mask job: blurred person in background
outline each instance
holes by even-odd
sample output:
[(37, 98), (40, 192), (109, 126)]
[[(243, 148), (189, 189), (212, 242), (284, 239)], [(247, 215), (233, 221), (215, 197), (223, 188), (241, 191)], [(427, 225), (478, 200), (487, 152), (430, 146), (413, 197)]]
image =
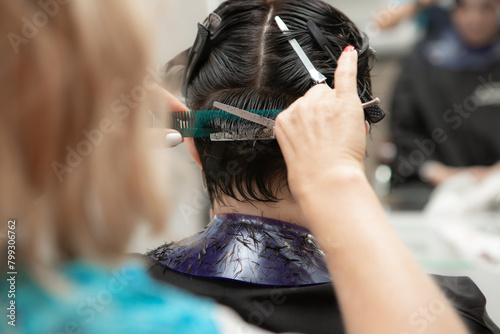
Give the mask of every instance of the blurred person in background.
[[(377, 27), (382, 30), (385, 30), (393, 28), (397, 26), (402, 22), (408, 19), (416, 19), (419, 25), (429, 32), (433, 30), (432, 27), (427, 27), (429, 11), (433, 11), (437, 3), (441, 3), (444, 1), (432, 0), (393, 0), (385, 4), (384, 8), (378, 11), (374, 17)], [(439, 24), (439, 21), (433, 21), (434, 24)]]
[[(269, 330), (311, 333), (344, 333), (345, 328), (323, 252), (314, 233), (308, 230), (299, 206), (288, 185), (286, 161), (276, 140), (212, 141), (208, 138), (186, 138), (185, 142), (195, 161), (200, 165), (211, 202), (211, 221), (202, 232), (179, 241), (168, 243), (149, 252), (152, 261), (151, 272), (156, 278), (200, 295), (209, 297), (236, 310), (245, 320)], [(322, 1), (305, 1), (295, 0), (273, 1), (258, 0), (246, 1), (229, 0), (214, 11), (221, 24), (214, 26), (209, 16), (204, 29), (211, 31), (206, 53), (199, 62), (187, 64), (187, 52), (183, 53), (167, 65), (166, 71), (178, 73), (184, 56), (184, 73), (195, 73), (191, 78), (186, 78), (185, 95), (188, 107), (193, 110), (212, 110), (214, 101), (249, 110), (277, 110), (286, 108), (313, 86), (310, 75), (275, 22), (274, 15), (280, 15), (317, 69), (326, 76), (329, 83), (333, 85), (337, 62), (315, 42), (306, 26), (308, 20), (314, 21), (338, 55), (349, 45), (359, 50), (358, 78), (361, 90), (371, 94), (370, 67), (375, 54), (352, 21), (338, 10)], [(475, 333), (491, 333), (486, 324), (489, 320), (484, 309), (484, 297), (472, 281), (467, 278), (435, 277)], [(230, 121), (214, 119), (207, 127), (250, 136), (259, 132), (263, 126), (241, 119)], [(466, 286), (472, 292), (466, 297), (459, 291), (458, 286)], [(480, 312), (472, 317), (472, 305), (479, 306)], [(197, 39), (193, 48), (204, 49)]]
[(426, 38), (431, 38), (449, 24), (449, 9), (454, 6), (455, 0), (393, 0), (386, 3), (383, 8), (378, 11), (374, 18), (377, 28), (384, 30), (388, 30), (393, 28), (408, 20), (413, 20)]
[(398, 150), (393, 167), (393, 187), (420, 188), (439, 185), (456, 174), (467, 172), (479, 181), (499, 168), (497, 163), (500, 159), (500, 133), (498, 129), (500, 122), (500, 0), (457, 0), (450, 12), (438, 11), (439, 15), (429, 15), (429, 22), (439, 28), (419, 42), (405, 61), (393, 94), (391, 121), (392, 136)]

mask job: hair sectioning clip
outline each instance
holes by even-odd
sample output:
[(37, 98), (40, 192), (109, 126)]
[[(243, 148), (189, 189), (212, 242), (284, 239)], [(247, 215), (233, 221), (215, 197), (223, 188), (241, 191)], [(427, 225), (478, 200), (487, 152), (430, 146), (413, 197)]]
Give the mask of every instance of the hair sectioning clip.
[[(301, 47), (298, 42), (294, 37), (288, 40), (293, 49), (309, 73), (312, 79), (315, 84), (325, 83), (327, 79), (323, 74), (316, 69)], [(290, 30), (279, 16), (275, 16), (275, 20), (278, 26), (284, 35), (288, 35)]]
[(210, 41), (216, 37), (218, 29), (222, 21), (219, 15), (211, 13), (205, 21), (204, 24), (198, 23), (198, 32), (194, 44), (189, 51), (188, 60), (185, 73), (182, 90), (183, 95), (187, 98), (187, 87), (196, 74), (202, 61), (208, 57), (210, 49)]
[[(357, 89), (362, 103), (369, 106), (365, 106), (365, 118), (372, 123), (376, 123), (381, 121), (385, 116), (385, 114), (378, 104), (373, 104), (367, 105), (372, 101), (378, 100), (372, 97), (369, 93), (367, 89), (361, 90), (362, 83), (358, 80), (358, 85)], [(306, 25), (312, 37), (321, 48), (330, 56), (332, 60), (336, 63), (338, 58), (342, 52), (342, 50), (339, 45), (338, 51), (336, 52), (332, 45), (321, 31), (317, 25), (312, 21), (308, 21)], [(364, 33), (364, 40), (367, 43), (363, 43), (363, 50), (368, 47), (368, 37)]]

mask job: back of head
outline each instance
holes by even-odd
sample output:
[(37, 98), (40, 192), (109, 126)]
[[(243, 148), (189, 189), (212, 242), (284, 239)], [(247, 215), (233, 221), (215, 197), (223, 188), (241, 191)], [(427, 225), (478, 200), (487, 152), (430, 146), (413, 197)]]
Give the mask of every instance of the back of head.
[[(304, 1), (300, 0), (228, 0), (214, 11), (223, 19), (210, 44), (210, 52), (192, 81), (188, 83), (186, 102), (192, 110), (211, 110), (214, 100), (247, 110), (269, 110), (284, 109), (307, 92), (313, 83), (308, 72), (288, 42), (288, 38), (295, 38), (318, 70), (328, 78), (328, 83), (332, 86), (337, 60), (332, 58), (313, 40), (305, 25), (310, 20), (316, 24), (336, 51), (336, 59), (347, 45), (353, 45), (359, 52), (359, 79), (363, 88), (371, 92), (370, 72), (370, 61), (374, 56), (373, 50), (369, 48), (366, 40), (349, 18), (333, 7), (319, 0)], [(205, 138), (199, 138), (194, 140), (202, 164), (211, 201), (223, 202), (225, 196), (246, 201), (277, 202), (280, 190), (287, 185), (286, 167), (277, 140), (263, 141), (213, 142)], [(211, 125), (217, 129), (251, 133), (259, 131), (260, 126), (244, 120), (226, 122), (215, 119)], [(274, 21), (275, 16), (280, 16), (291, 32), (285, 37)]]
[[(1, 235), (5, 233), (8, 219), (17, 220), (17, 258), (28, 267), (35, 264), (56, 264), (60, 261), (82, 258), (108, 259), (117, 257), (123, 252), (138, 219), (162, 223), (162, 215), (155, 208), (159, 200), (152, 191), (148, 171), (144, 170), (145, 150), (140, 141), (146, 90), (144, 86), (150, 57), (145, 38), (148, 32), (125, 1), (117, 0), (53, 1), (7, 0), (0, 3), (0, 31), (3, 37), (0, 41), (0, 78), (2, 85), (0, 96), (0, 196)], [(123, 102), (123, 94), (136, 94), (140, 97), (128, 105)]]

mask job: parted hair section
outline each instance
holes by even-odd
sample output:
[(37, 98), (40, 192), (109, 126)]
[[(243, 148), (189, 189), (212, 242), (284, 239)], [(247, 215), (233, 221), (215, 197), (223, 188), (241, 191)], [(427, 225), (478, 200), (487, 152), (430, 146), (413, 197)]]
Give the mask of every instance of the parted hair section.
[[(193, 110), (213, 110), (212, 103), (217, 101), (248, 110), (267, 110), (284, 109), (308, 91), (313, 85), (310, 75), (289, 43), (290, 38), (296, 39), (316, 68), (327, 77), (328, 84), (334, 88), (334, 75), (338, 58), (345, 47), (352, 44), (359, 52), (358, 78), (361, 90), (366, 90), (371, 93), (370, 68), (374, 53), (368, 46), (367, 40), (350, 19), (338, 10), (322, 1), (282, 0), (271, 1), (267, 0), (230, 0), (223, 3), (215, 12), (222, 20), (210, 41), (208, 56), (202, 59), (191, 81), (187, 83), (186, 103)], [(287, 185), (286, 165), (276, 140), (261, 141), (212, 142), (207, 138), (196, 138), (195, 144), (199, 154), (210, 199), (220, 202), (227, 196), (243, 201), (278, 202), (280, 190)], [(240, 133), (256, 133), (262, 126), (244, 120), (230, 121), (214, 119), (211, 125), (215, 129)], [(317, 25), (336, 53), (334, 59), (318, 45), (308, 30), (306, 24), (310, 19)], [(280, 16), (291, 32), (285, 36), (275, 22), (275, 16)]]

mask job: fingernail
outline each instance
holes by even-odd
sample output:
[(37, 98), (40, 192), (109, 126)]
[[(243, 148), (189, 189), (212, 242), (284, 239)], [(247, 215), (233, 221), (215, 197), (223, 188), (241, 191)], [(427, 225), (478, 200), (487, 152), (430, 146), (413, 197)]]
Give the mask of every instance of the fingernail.
[(182, 143), (183, 139), (181, 135), (178, 133), (171, 133), (166, 135), (166, 142), (169, 147), (174, 147)]
[(344, 50), (344, 52), (352, 52), (356, 51), (354, 47), (355, 46), (349, 46), (351, 45), (347, 46)]

